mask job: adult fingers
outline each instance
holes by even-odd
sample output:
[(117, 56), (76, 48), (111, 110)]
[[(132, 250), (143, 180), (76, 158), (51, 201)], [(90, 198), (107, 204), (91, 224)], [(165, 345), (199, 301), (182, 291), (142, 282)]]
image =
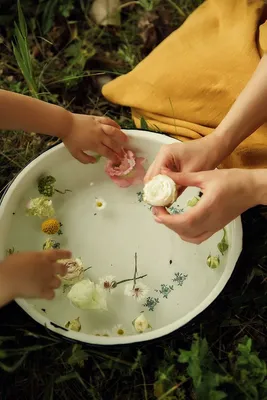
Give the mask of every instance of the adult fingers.
[(104, 133), (104, 134), (113, 139), (113, 140), (121, 145), (125, 144), (127, 142), (128, 138), (126, 134), (124, 133), (119, 129), (113, 126), (102, 124), (101, 125), (102, 129)]
[[(162, 210), (162, 208), (155, 208), (153, 211), (156, 222), (161, 223), (165, 225), (174, 231), (181, 236), (191, 238), (195, 238), (201, 235), (205, 232), (216, 230), (216, 227), (215, 227), (217, 220), (209, 221), (212, 216), (212, 212), (210, 211), (212, 200), (209, 196), (203, 196), (196, 206), (195, 206), (188, 211), (182, 214), (176, 215), (171, 215), (165, 211)], [(214, 225), (211, 227), (210, 225)]]
[(164, 174), (168, 176), (179, 186), (187, 187), (189, 186), (193, 186), (197, 187), (202, 188), (202, 184), (203, 178), (201, 173), (195, 172), (184, 173), (182, 172), (173, 172), (166, 168), (162, 168), (161, 171)]
[(144, 183), (146, 183), (154, 177), (152, 176), (156, 176), (153, 173), (153, 172), (155, 168), (155, 161), (153, 161), (151, 165), (149, 167), (144, 178)]
[(215, 232), (205, 232), (196, 237), (189, 237), (183, 236), (181, 235), (180, 237), (183, 241), (198, 245), (202, 243), (211, 237), (214, 233)]
[(158, 154), (155, 159), (152, 163), (148, 169), (144, 179), (145, 184), (146, 183), (161, 172), (161, 168), (167, 166), (168, 154), (164, 148), (163, 148)]

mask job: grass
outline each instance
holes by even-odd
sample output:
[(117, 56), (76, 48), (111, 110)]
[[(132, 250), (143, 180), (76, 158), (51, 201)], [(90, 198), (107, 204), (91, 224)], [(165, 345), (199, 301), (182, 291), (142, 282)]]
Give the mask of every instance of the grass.
[[(244, 239), (244, 250), (232, 277), (221, 295), (208, 309), (180, 330), (167, 337), (151, 343), (106, 349), (71, 342), (49, 332), (34, 322), (14, 303), (0, 310), (1, 331), (0, 342), (0, 391), (2, 400), (74, 400), (93, 399), (97, 400), (180, 399), (218, 400), (223, 398), (236, 399), (267, 399), (266, 368), (267, 353), (266, 306), (267, 273), (266, 248), (267, 240), (265, 210), (258, 207), (243, 215)], [(90, 0), (38, 0), (21, 0), (21, 6), (27, 21), (26, 28), (21, 12), (17, 13), (17, 4), (10, 5), (10, 0), (1, 0), (0, 43), (1, 48), (0, 81), (2, 88), (31, 95), (63, 106), (73, 111), (101, 115), (106, 114), (114, 118), (124, 127), (132, 126), (129, 110), (109, 104), (101, 96), (101, 79), (117, 76), (130, 70), (160, 42), (182, 23), (195, 7), (201, 4), (201, 0), (143, 0), (127, 2), (121, 8), (121, 26), (105, 28), (95, 25), (89, 16)], [(4, 191), (6, 186), (29, 161), (56, 143), (54, 139), (14, 132), (2, 132), (0, 139), (0, 192)]]

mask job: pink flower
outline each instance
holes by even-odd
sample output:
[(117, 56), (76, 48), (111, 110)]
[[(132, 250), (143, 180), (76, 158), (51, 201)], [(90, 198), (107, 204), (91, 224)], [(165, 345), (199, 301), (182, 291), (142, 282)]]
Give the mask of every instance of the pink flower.
[(142, 183), (145, 175), (145, 170), (143, 166), (145, 159), (141, 157), (136, 157), (134, 153), (130, 150), (123, 150), (125, 156), (116, 164), (110, 160), (106, 163), (105, 171), (113, 181), (117, 185), (122, 188), (126, 188), (130, 186)]

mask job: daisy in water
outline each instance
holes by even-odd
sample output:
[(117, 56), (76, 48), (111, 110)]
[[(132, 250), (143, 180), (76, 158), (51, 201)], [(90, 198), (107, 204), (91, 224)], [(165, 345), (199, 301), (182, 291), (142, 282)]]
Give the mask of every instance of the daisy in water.
[(99, 283), (100, 287), (107, 291), (111, 292), (116, 286), (115, 276), (109, 275), (104, 277), (103, 277), (99, 279)]
[(137, 284), (132, 284), (132, 283), (125, 285), (124, 295), (135, 298), (138, 302), (142, 301), (145, 297), (146, 298), (149, 292), (149, 288), (144, 284), (140, 282), (135, 283)]

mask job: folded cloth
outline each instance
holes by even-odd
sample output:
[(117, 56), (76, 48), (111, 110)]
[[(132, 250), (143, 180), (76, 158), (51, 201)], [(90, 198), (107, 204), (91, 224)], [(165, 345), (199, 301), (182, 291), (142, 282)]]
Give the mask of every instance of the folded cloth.
[[(209, 134), (217, 127), (249, 80), (256, 68), (262, 55), (267, 49), (267, 22), (263, 23), (264, 0), (207, 0), (187, 18), (184, 24), (167, 38), (129, 73), (114, 80), (103, 87), (103, 95), (111, 102), (132, 108), (132, 115), (136, 126), (140, 128), (140, 117), (144, 118), (151, 129), (159, 130), (183, 141), (199, 138)], [(239, 145), (232, 155), (223, 162), (222, 166), (226, 168), (236, 167), (245, 168), (267, 168), (267, 123)]]

